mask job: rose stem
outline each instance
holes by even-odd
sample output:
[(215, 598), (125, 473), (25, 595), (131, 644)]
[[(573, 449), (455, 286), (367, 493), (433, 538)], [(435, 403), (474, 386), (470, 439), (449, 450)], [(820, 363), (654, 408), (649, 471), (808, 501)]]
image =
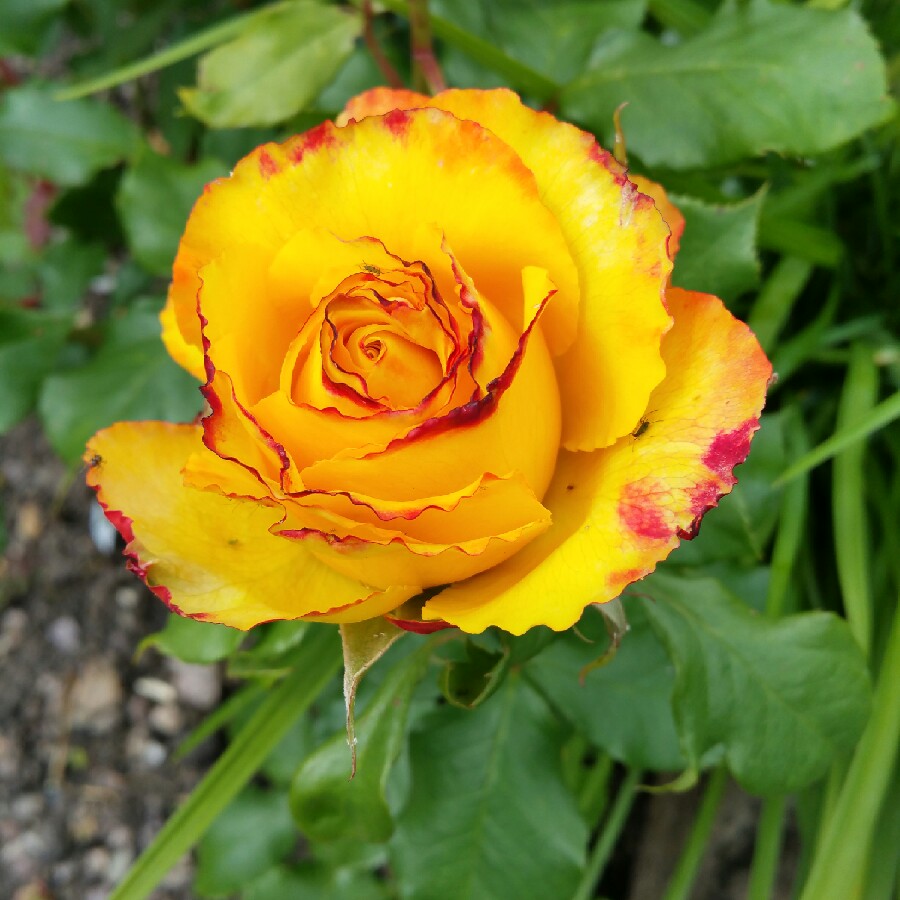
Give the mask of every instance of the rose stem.
[(409, 18), (411, 30), (411, 57), (413, 65), (414, 88), (419, 89), (425, 88), (432, 94), (439, 93), (447, 88), (438, 63), (434, 55), (432, 43), (430, 22), (426, 0), (409, 0)]
[(386, 55), (379, 43), (374, 31), (374, 18), (371, 0), (363, 0), (362, 6), (363, 24), (363, 36), (366, 46), (389, 86), (399, 90), (405, 86), (403, 80)]

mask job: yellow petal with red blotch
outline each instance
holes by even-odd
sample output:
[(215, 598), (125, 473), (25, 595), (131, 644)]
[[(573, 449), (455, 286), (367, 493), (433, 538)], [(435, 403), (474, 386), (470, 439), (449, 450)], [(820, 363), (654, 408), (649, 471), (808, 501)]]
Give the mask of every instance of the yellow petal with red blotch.
[[(251, 243), (269, 263), (299, 230), (321, 228), (349, 241), (367, 235), (379, 238), (390, 251), (408, 260), (428, 260), (434, 244), (421, 222), (437, 223), (479, 289), (519, 330), (523, 327), (518, 288), (520, 273), (527, 264), (546, 269), (559, 289), (543, 327), (555, 352), (563, 350), (574, 338), (578, 312), (578, 277), (568, 246), (554, 215), (543, 205), (533, 176), (514, 152), (489, 130), (437, 109), (422, 109), (367, 118), (340, 128), (328, 122), (281, 145), (264, 144), (239, 163), (230, 178), (213, 182), (195, 204), (177, 254), (166, 319), (177, 323), (187, 344), (200, 345), (199, 328), (194, 325), (199, 270), (218, 257), (228, 257), (234, 249)], [(216, 301), (205, 295), (204, 306)]]
[(667, 249), (669, 257), (674, 261), (680, 245), (680, 240), (684, 231), (685, 225), (684, 217), (676, 205), (672, 202), (663, 186), (641, 175), (635, 175), (629, 172), (628, 177), (637, 187), (640, 192), (651, 197), (671, 232), (668, 242)]
[[(637, 191), (620, 165), (585, 132), (525, 106), (511, 90), (448, 90), (432, 98), (429, 104), (485, 126), (515, 150), (534, 175), (544, 204), (556, 216), (577, 266), (581, 294), (577, 335), (574, 345), (557, 362), (563, 411), (563, 445), (569, 449), (590, 450), (609, 445), (635, 427), (653, 389), (666, 374), (660, 355), (660, 340), (671, 324), (662, 299), (671, 266), (666, 250), (669, 230), (648, 198)], [(355, 102), (365, 108), (366, 95)], [(390, 102), (402, 101), (401, 93)]]
[(384, 87), (376, 87), (352, 98), (342, 112), (336, 119), (336, 124), (343, 126), (351, 119), (359, 120), (368, 116), (383, 115), (395, 109), (411, 109), (428, 105), (429, 96), (406, 89), (395, 89)]
[(542, 270), (532, 269), (525, 279), (528, 290), (546, 290), (542, 305), (531, 311), (534, 318), (516, 344), (515, 335), (502, 318), (488, 312), (486, 316), (492, 332), (486, 343), (492, 353), (506, 347), (506, 368), (487, 387), (485, 395), (434, 419), (430, 419), (389, 444), (383, 451), (364, 455), (349, 450), (309, 466), (300, 472), (305, 487), (326, 492), (347, 491), (396, 501), (415, 500), (422, 497), (455, 492), (486, 473), (519, 472), (537, 498), (542, 497), (550, 481), (559, 445), (560, 409), (553, 364), (538, 324), (542, 321), (541, 311), (552, 301), (553, 287)]
[(501, 566), (451, 587), (426, 603), (424, 618), (444, 619), (473, 634), (493, 625), (517, 634), (540, 623), (562, 631), (578, 620), (586, 604), (614, 599), (627, 584), (648, 574), (684, 538), (693, 534), (703, 513), (734, 486), (733, 467), (745, 459), (764, 401), (771, 366), (748, 327), (733, 318), (716, 297), (671, 289), (667, 299), (676, 323), (662, 343), (668, 376), (652, 395), (641, 425), (610, 448), (589, 453), (561, 451), (553, 483), (543, 501), (553, 514), (554, 526)]
[[(272, 619), (292, 619), (313, 613), (319, 614), (372, 599), (380, 592), (319, 562), (302, 544), (277, 537), (268, 531), (282, 516), (282, 510), (254, 501), (239, 500), (183, 486), (181, 469), (201, 443), (200, 427), (153, 422), (120, 423), (98, 433), (91, 440), (85, 457), (92, 465), (87, 476), (107, 514), (128, 542), (125, 551), (132, 559), (132, 567), (174, 611), (198, 619), (230, 625), (243, 630)], [(393, 590), (390, 600), (398, 605), (416, 590)]]

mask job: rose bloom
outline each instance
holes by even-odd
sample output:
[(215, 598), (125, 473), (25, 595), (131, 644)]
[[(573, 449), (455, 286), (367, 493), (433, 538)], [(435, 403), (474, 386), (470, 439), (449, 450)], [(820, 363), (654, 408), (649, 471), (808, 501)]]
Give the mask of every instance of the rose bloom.
[(262, 145), (203, 191), (190, 216), (177, 256), (162, 329), (171, 356), (201, 381), (208, 408), (198, 424), (120, 423), (97, 434), (88, 446), (89, 482), (126, 542), (131, 567), (175, 613), (245, 629), (276, 618), (352, 623), (385, 614), (408, 629), (426, 631), (449, 624), (474, 634), (492, 625), (517, 634), (539, 624), (563, 631), (578, 620), (587, 604), (613, 599), (695, 532), (702, 514), (731, 489), (758, 423), (771, 367), (752, 333), (713, 296), (672, 288), (668, 278), (684, 221), (659, 186), (628, 175), (591, 135), (526, 106), (509, 90), (449, 90), (431, 98), (403, 90), (374, 89), (352, 100), (342, 115), (284, 143)]

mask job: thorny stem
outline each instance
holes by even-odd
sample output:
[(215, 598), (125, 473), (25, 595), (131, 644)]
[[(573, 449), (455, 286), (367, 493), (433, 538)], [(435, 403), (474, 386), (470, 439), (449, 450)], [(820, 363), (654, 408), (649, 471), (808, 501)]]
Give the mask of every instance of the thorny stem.
[(409, 0), (409, 19), (411, 30), (411, 56), (413, 67), (414, 88), (418, 90), (426, 89), (433, 95), (446, 89), (444, 78), (433, 52), (430, 21), (428, 11), (427, 0)]
[(363, 0), (362, 4), (363, 26), (363, 35), (364, 41), (374, 61), (385, 78), (389, 86), (396, 89), (401, 89), (405, 86), (403, 80), (384, 52), (378, 41), (374, 31), (374, 17), (371, 0)]

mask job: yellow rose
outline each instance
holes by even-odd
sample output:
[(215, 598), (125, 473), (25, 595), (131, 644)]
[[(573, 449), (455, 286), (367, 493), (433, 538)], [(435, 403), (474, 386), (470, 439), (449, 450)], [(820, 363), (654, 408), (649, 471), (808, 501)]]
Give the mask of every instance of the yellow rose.
[(119, 423), (92, 438), (88, 480), (125, 539), (132, 566), (177, 613), (245, 629), (267, 620), (301, 618), (350, 623), (385, 614), (418, 631), (449, 623), (473, 634), (493, 625), (517, 634), (542, 623), (560, 631), (577, 621), (586, 605), (615, 598), (626, 585), (650, 572), (734, 483), (732, 469), (748, 452), (772, 369), (752, 334), (716, 298), (667, 286), (682, 219), (657, 185), (633, 182), (591, 135), (524, 106), (510, 91), (446, 91), (433, 98), (379, 88), (354, 99), (340, 117), (279, 145), (266, 144), (240, 162), (231, 176), (209, 184), (191, 214), (177, 257), (162, 326), (171, 356), (201, 380), (209, 409), (200, 424)]

